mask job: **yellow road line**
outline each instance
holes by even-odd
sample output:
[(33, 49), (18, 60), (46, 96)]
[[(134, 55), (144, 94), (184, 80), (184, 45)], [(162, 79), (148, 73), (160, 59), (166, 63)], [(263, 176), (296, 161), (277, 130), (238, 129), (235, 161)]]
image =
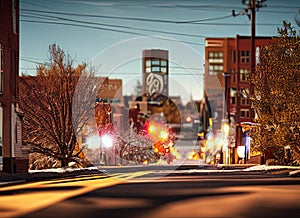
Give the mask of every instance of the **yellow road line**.
[(14, 191), (31, 188), (42, 188), (57, 187), (76, 186), (81, 186), (81, 188), (70, 190), (65, 190), (62, 192), (61, 190), (53, 191), (37, 191), (21, 194), (12, 195), (0, 196), (0, 217), (15, 217), (23, 215), (49, 206), (67, 199), (76, 196), (90, 192), (100, 188), (116, 185), (127, 181), (134, 178), (145, 175), (151, 173), (150, 172), (143, 172), (139, 172), (120, 174), (115, 177), (101, 178), (101, 176), (91, 176), (91, 180), (87, 180), (81, 181), (76, 178), (75, 177), (74, 182), (62, 183), (57, 183), (51, 184), (51, 182), (47, 181), (24, 184), (1, 188), (0, 193), (1, 195), (1, 191)]

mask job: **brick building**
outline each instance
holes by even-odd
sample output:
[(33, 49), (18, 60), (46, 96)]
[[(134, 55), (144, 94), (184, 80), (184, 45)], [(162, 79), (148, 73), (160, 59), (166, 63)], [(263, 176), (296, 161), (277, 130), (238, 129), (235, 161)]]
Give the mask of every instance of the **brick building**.
[[(246, 98), (245, 92), (251, 88), (248, 79), (250, 74), (251, 64), (250, 62), (251, 38), (247, 36), (240, 36), (238, 35), (234, 38), (206, 38), (205, 55), (206, 60), (205, 75), (205, 89), (212, 108), (212, 113), (215, 118), (214, 123), (216, 124), (215, 128), (220, 130), (221, 120), (228, 117), (227, 110), (230, 115), (234, 117), (235, 121), (242, 122), (251, 122), (254, 115), (250, 109), (250, 104), (249, 99)], [(255, 44), (257, 54), (258, 54), (260, 46), (266, 45), (271, 43), (273, 37), (256, 37)], [(225, 85), (229, 97), (227, 103), (225, 100)], [(225, 77), (228, 76), (227, 83)]]
[(19, 0), (0, 0), (0, 52), (0, 99), (0, 171), (11, 173), (20, 172), (24, 172), (28, 170), (28, 156), (22, 146), (22, 128), (21, 123), (22, 115), (18, 110), (17, 101), (18, 93), (17, 82), (19, 66)]
[[(240, 146), (246, 145), (248, 150), (250, 147), (249, 141), (245, 140), (242, 127), (248, 127), (243, 124), (252, 122), (255, 115), (252, 109), (246, 93), (250, 93), (250, 87), (249, 80), (251, 65), (251, 37), (247, 36), (240, 36), (238, 35), (234, 38), (206, 38), (205, 53), (206, 62), (205, 67), (205, 71), (204, 86), (211, 108), (213, 124), (212, 127), (214, 132), (220, 132), (225, 120), (231, 120), (231, 128), (235, 129), (229, 136), (228, 147), (226, 147), (226, 157), (228, 157), (227, 163), (237, 163), (237, 148)], [(256, 56), (259, 56), (259, 47), (272, 43), (272, 37), (256, 37), (255, 40)], [(247, 150), (247, 155), (251, 154)]]

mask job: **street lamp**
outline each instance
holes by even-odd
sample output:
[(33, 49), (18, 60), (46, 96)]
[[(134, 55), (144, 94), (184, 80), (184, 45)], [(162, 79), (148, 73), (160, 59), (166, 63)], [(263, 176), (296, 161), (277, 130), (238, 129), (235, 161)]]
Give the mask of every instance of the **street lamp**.
[[(232, 148), (229, 148), (229, 141), (230, 123), (230, 73), (226, 72), (223, 73), (225, 85), (224, 90), (224, 113), (223, 117), (224, 121), (222, 123), (222, 131), (224, 135), (224, 144), (226, 144), (226, 160), (227, 160), (228, 156), (228, 150)], [(221, 155), (221, 159), (223, 159), (223, 152), (221, 149), (222, 154)], [(225, 162), (229, 162), (230, 164), (230, 161), (227, 161)], [(231, 154), (231, 149), (230, 152)], [(230, 158), (228, 159), (230, 160)]]
[(228, 152), (229, 154), (229, 136), (230, 128), (229, 121), (227, 119), (223, 119), (222, 122), (222, 126), (223, 140), (224, 144), (223, 142), (223, 147), (222, 147), (221, 148), (221, 158), (220, 156), (221, 161), (219, 161), (223, 163), (223, 149), (224, 146), (226, 153), (226, 159), (225, 163), (230, 163), (230, 158)]

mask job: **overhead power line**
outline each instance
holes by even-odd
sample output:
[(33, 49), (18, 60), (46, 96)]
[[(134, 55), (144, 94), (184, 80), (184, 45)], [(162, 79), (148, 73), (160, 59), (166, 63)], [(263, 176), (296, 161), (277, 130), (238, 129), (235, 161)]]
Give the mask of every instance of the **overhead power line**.
[(43, 65), (47, 62), (40, 62), (30, 59), (24, 58), (20, 58), (20, 60), (28, 62), (33, 63), (40, 65)]
[[(195, 24), (207, 25), (210, 26), (208, 25), (217, 26), (249, 26), (249, 24), (245, 23), (192, 23)], [(280, 24), (270, 23), (258, 23), (255, 25), (262, 26), (280, 26)]]
[(46, 24), (59, 25), (71, 26), (87, 28), (93, 29), (110, 31), (115, 32), (121, 33), (130, 34), (155, 38), (168, 41), (175, 41), (184, 43), (188, 44), (199, 45), (204, 46), (204, 44), (200, 43), (178, 40), (167, 38), (156, 36), (149, 35), (140, 33), (123, 30), (117, 29), (113, 29), (105, 28), (101, 27), (84, 25), (71, 23), (56, 22), (48, 21), (42, 21), (26, 20), (22, 19), (19, 21), (23, 22), (32, 23)]
[(52, 10), (54, 9), (47, 7), (44, 5), (37, 4), (24, 1), (21, 1), (22, 4), (25, 4), (37, 7), (45, 9), (46, 8)]
[(56, 20), (55, 19), (67, 21), (84, 24), (88, 24), (100, 26), (113, 27), (130, 29), (135, 30), (145, 31), (159, 33), (167, 34), (184, 36), (191, 37), (199, 38), (199, 37), (203, 38), (207, 37), (207, 36), (192, 34), (181, 33), (175, 32), (166, 31), (151, 29), (142, 28), (127, 26), (123, 25), (107, 24), (95, 22), (85, 21), (72, 19), (61, 17), (49, 15), (45, 15), (37, 14), (33, 13), (35, 14), (31, 15), (21, 14), (22, 17), (36, 18), (40, 19), (44, 19), (49, 20), (49, 18), (52, 18), (52, 20)]
[[(147, 22), (170, 23), (173, 24), (189, 24), (208, 25), (212, 25), (212, 26), (216, 25), (237, 26), (246, 26), (249, 24), (229, 23), (220, 23), (204, 22), (207, 21), (218, 20), (236, 16), (232, 14), (220, 17), (201, 19), (197, 20), (179, 21), (175, 21), (158, 19), (138, 18), (119, 16), (96, 15), (86, 14), (71, 13), (59, 12), (49, 11), (37, 10), (25, 9), (21, 9), (21, 11), (28, 12), (32, 12), (32, 15), (45, 16), (51, 16), (51, 13), (52, 14), (56, 15), (77, 16), (82, 17), (103, 18), (115, 19), (126, 20), (140, 21)], [(256, 25), (269, 26), (277, 26), (281, 24), (265, 23), (259, 23)], [(72, 20), (69, 18), (63, 18), (61, 17), (57, 19), (68, 19)], [(103, 25), (108, 25), (106, 24), (102, 24), (94, 23), (92, 24)], [(75, 22), (86, 22), (84, 21), (78, 21), (78, 20)], [(46, 14), (50, 14), (50, 15), (44, 15)], [(112, 24), (109, 25), (112, 26)], [(129, 28), (131, 27), (126, 27)], [(154, 30), (157, 31), (159, 30)]]
[(22, 56), (21, 58), (29, 60), (35, 60), (46, 61), (50, 61), (47, 59), (43, 58), (29, 57)]
[[(115, 75), (138, 75), (142, 76), (142, 73), (140, 72), (116, 72), (106, 73), (98, 72), (95, 74), (100, 74)], [(190, 76), (201, 76), (205, 74), (203, 73), (179, 73), (169, 72), (168, 76), (175, 76), (179, 75)]]
[(173, 4), (175, 5), (154, 5), (150, 6), (153, 7), (170, 8), (201, 8), (205, 9), (210, 8), (216, 9), (214, 8), (219, 8), (223, 10), (224, 8), (231, 9), (233, 7), (242, 9), (242, 7), (238, 7), (234, 5), (215, 5), (217, 4), (211, 5), (204, 4), (202, 5), (198, 5), (200, 4), (194, 5), (195, 4), (191, 5), (177, 4)]
[(29, 9), (22, 9), (19, 11), (34, 12), (48, 14), (64, 15), (71, 16), (87, 17), (98, 18), (106, 18), (113, 19), (126, 20), (150, 22), (167, 23), (177, 24), (192, 23), (206, 21), (218, 20), (227, 18), (232, 17), (232, 15), (222, 16), (223, 17), (208, 18), (200, 20), (179, 21), (167, 20), (160, 19), (144, 18), (131, 17), (119, 16), (100, 15), (90, 14), (69, 13), (64, 12), (52, 11), (39, 10)]
[(228, 15), (219, 17), (211, 18), (204, 19), (194, 20), (188, 21), (184, 21), (178, 22), (177, 20), (177, 24), (182, 24), (195, 23), (209, 21), (215, 20), (219, 20), (228, 18), (233, 17), (232, 13), (231, 15)]
[(280, 8), (280, 9), (284, 8), (291, 9), (295, 9), (296, 8), (297, 9), (298, 8), (299, 10), (300, 6), (300, 5), (296, 6), (298, 5), (289, 6), (285, 5), (268, 5), (269, 8)]

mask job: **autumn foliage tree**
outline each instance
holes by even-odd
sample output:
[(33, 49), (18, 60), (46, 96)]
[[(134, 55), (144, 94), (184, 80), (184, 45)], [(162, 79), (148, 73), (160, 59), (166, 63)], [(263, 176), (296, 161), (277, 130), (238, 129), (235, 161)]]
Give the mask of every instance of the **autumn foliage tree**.
[(37, 76), (31, 76), (22, 75), (19, 79), (20, 105), (21, 109), (24, 113), (23, 132), (23, 137), (24, 143), (30, 145), (32, 152), (36, 152), (59, 162), (62, 167), (66, 166), (71, 162), (82, 163), (82, 148), (78, 146), (76, 137), (82, 132), (84, 126), (90, 119), (94, 117), (93, 110), (95, 101), (94, 100), (97, 91), (93, 73), (87, 71), (87, 65), (83, 63), (73, 68), (74, 60), (69, 56), (56, 44), (49, 46), (49, 64), (41, 65), (37, 68)]
[(255, 89), (251, 97), (253, 108), (256, 114), (255, 122), (257, 123), (255, 131), (253, 135), (255, 149), (264, 152), (271, 151), (280, 164), (294, 164), (299, 163), (300, 157), (300, 54), (300, 37), (296, 33), (295, 29), (289, 23), (283, 22), (283, 28), (278, 28), (279, 37), (275, 38), (273, 44), (260, 48), (259, 55), (259, 60), (254, 74), (252, 74), (251, 83)]

